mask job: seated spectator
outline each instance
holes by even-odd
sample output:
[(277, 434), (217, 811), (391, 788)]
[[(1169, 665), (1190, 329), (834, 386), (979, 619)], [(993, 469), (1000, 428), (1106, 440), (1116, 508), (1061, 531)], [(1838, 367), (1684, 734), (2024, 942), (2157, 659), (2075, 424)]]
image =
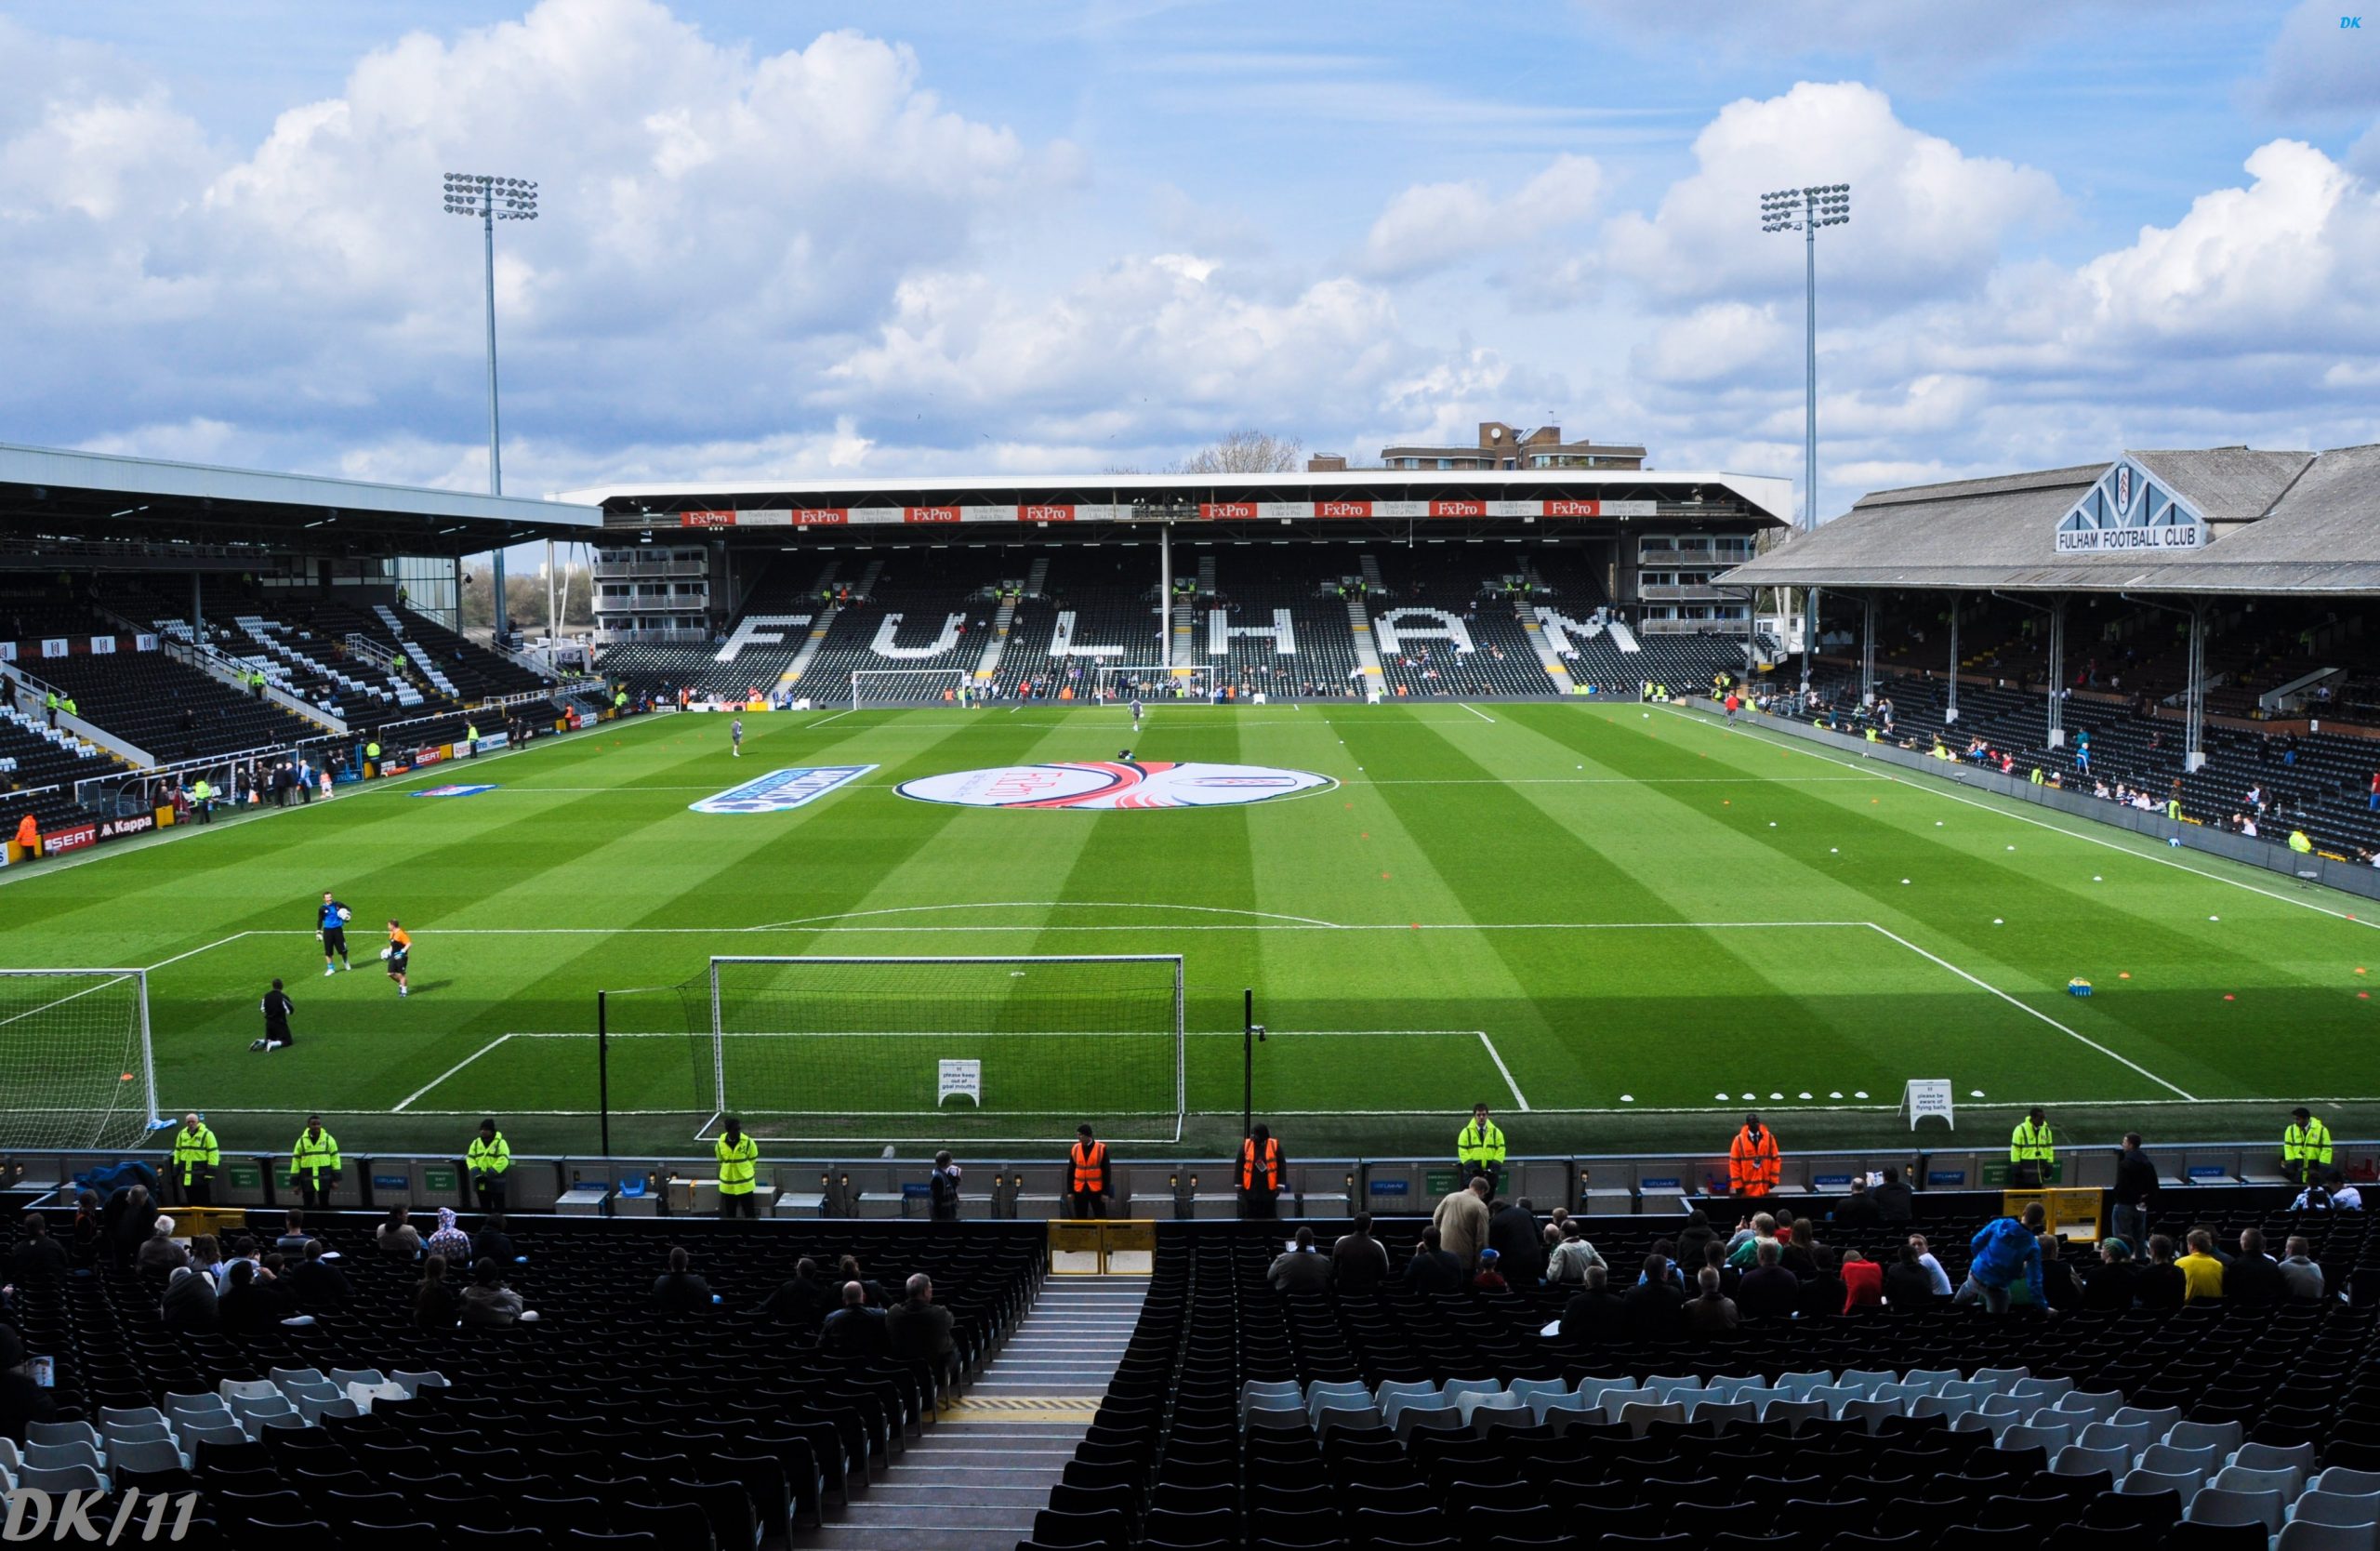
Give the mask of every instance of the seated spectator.
[(343, 1308), (351, 1301), (352, 1289), (343, 1270), (336, 1260), (327, 1256), (324, 1245), (318, 1239), (307, 1239), (303, 1247), (299, 1262), (289, 1270), (284, 1279), (297, 1309), (308, 1313), (320, 1313)]
[(2043, 1300), (2046, 1307), (2069, 1312), (2080, 1306), (2081, 1294), (2070, 1266), (2062, 1258), (2062, 1239), (2056, 1234), (2040, 1235)]
[(1900, 1170), (1896, 1166), (1888, 1165), (1882, 1170), (1883, 1183), (1876, 1187), (1873, 1196), (1881, 1222), (1887, 1226), (1904, 1225), (1913, 1220), (1913, 1199), (1910, 1186), (1902, 1181)]
[(2299, 1301), (2320, 1301), (2325, 1293), (2325, 1278), (2321, 1266), (2310, 1259), (2308, 1240), (2301, 1236), (2291, 1236), (2286, 1239), (2284, 1258), (2278, 1264), (2289, 1298)]
[(161, 1305), (161, 1320), (165, 1330), (185, 1333), (211, 1333), (218, 1330), (219, 1323), (217, 1294), (211, 1279), (184, 1266), (172, 1270)]
[(1778, 1221), (1774, 1216), (1763, 1211), (1741, 1223), (1729, 1242), (1727, 1263), (1740, 1269), (1750, 1267), (1757, 1264), (1757, 1248), (1762, 1243), (1779, 1244)]
[(1933, 1254), (1924, 1235), (1911, 1234), (1909, 1241), (1917, 1252), (1920, 1265), (1926, 1268), (1938, 1296), (1947, 1297), (1953, 1295), (1953, 1288), (1946, 1270), (1937, 1257)]
[(1754, 1266), (1744, 1272), (1735, 1299), (1745, 1319), (1789, 1318), (1799, 1308), (1802, 1294), (1800, 1279), (1781, 1265), (1782, 1245), (1773, 1239), (1756, 1245)]
[(478, 1328), (509, 1328), (526, 1314), (521, 1294), (506, 1286), (499, 1263), (484, 1259), (472, 1266), (472, 1279), (458, 1298), (457, 1318), (462, 1325)]
[(2166, 1235), (2152, 1235), (2148, 1241), (2148, 1264), (2136, 1266), (2134, 1287), (2138, 1308), (2166, 1312), (2181, 1308), (2187, 1297), (2188, 1280), (2175, 1261), (2175, 1244)]
[(1836, 1223), (1853, 1226), (1871, 1226), (1882, 1222), (1878, 1202), (1870, 1195), (1864, 1175), (1855, 1173), (1850, 1182), (1850, 1194), (1834, 1207), (1832, 1217)]
[(77, 1267), (90, 1267), (105, 1250), (106, 1235), (102, 1203), (97, 1191), (86, 1188), (79, 1193), (72, 1229), (70, 1257)]
[(930, 1278), (920, 1272), (907, 1279), (905, 1300), (889, 1310), (885, 1317), (885, 1335), (889, 1355), (895, 1360), (910, 1366), (925, 1368), (943, 1382), (950, 1382), (959, 1375), (953, 1332), (955, 1320), (950, 1311), (933, 1301), (933, 1290)]
[(38, 1213), (27, 1213), (22, 1221), (22, 1235), (10, 1251), (7, 1265), (7, 1282), (21, 1286), (42, 1286), (64, 1279), (68, 1271), (67, 1249), (49, 1234), (47, 1224)]
[(1599, 1346), (1621, 1344), (1628, 1340), (1628, 1318), (1622, 1298), (1608, 1290), (1608, 1267), (1600, 1262), (1588, 1269), (1586, 1286), (1566, 1301), (1559, 1328), (1565, 1340), (1580, 1346)]
[(121, 1269), (130, 1269), (139, 1250), (151, 1234), (156, 1213), (147, 1186), (136, 1184), (109, 1198), (101, 1210), (102, 1231), (112, 1264)]
[(822, 1355), (851, 1359), (872, 1359), (886, 1355), (885, 1312), (867, 1306), (866, 1290), (857, 1279), (843, 1283), (840, 1306), (822, 1322), (817, 1347)]
[(135, 1258), (137, 1267), (140, 1272), (164, 1274), (188, 1264), (188, 1255), (183, 1247), (172, 1241), (176, 1225), (172, 1217), (161, 1215), (153, 1219), (150, 1233), (140, 1245)]
[[(1894, 1308), (1903, 1310), (1928, 1307), (1939, 1300), (1931, 1272), (1922, 1264), (1916, 1239), (1910, 1239), (1900, 1245), (1892, 1263), (1882, 1269), (1882, 1292), (1886, 1302)], [(1846, 1288), (1850, 1284), (1846, 1266)]]
[(294, 1312), (285, 1291), (269, 1271), (246, 1260), (233, 1260), (228, 1267), (228, 1284), (217, 1302), (219, 1323), (224, 1333), (235, 1335), (257, 1335), (272, 1332)]
[(2239, 1236), (2239, 1253), (2224, 1268), (2222, 1276), (2222, 1296), (2228, 1305), (2250, 1307), (2272, 1307), (2289, 1299), (2291, 1293), (2288, 1282), (2278, 1265), (2266, 1253), (2264, 1238), (2258, 1229), (2249, 1227)]
[(415, 1287), (413, 1303), (415, 1322), (424, 1329), (451, 1330), (457, 1324), (459, 1310), (457, 1296), (448, 1280), (448, 1264), (443, 1256), (430, 1256), (422, 1263), (422, 1279)]
[(2326, 1185), (2332, 1209), (2338, 1211), (2360, 1211), (2364, 1207), (2359, 1186), (2346, 1180), (2340, 1172), (2334, 1171), (2329, 1174)]
[(1705, 1247), (1717, 1239), (1702, 1209), (1695, 1208), (1689, 1211), (1686, 1224), (1677, 1236), (1673, 1257), (1683, 1267), (1699, 1267), (1707, 1263)]
[(1818, 1244), (1815, 1221), (1806, 1218), (1797, 1219), (1791, 1225), (1791, 1236), (1787, 1238), (1787, 1226), (1780, 1212), (1779, 1229), (1780, 1264), (1805, 1282), (1814, 1281), (1830, 1270), (1834, 1258), (1832, 1253)]
[(2201, 1227), (2189, 1230), (2186, 1237), (2187, 1253), (2174, 1263), (2185, 1279), (2185, 1301), (2194, 1303), (2221, 1301), (2224, 1295), (2224, 1266), (2213, 1254), (2213, 1238), (2210, 1230)]
[(797, 1261), (794, 1275), (763, 1299), (754, 1311), (805, 1330), (813, 1329), (834, 1306), (837, 1296), (814, 1258), (805, 1256)]
[(1699, 1295), (1683, 1306), (1685, 1321), (1688, 1334), (1700, 1340), (1727, 1335), (1735, 1332), (1741, 1322), (1738, 1305), (1722, 1291), (1720, 1270), (1706, 1265), (1698, 1273)]
[(486, 1218), (481, 1229), (471, 1239), (469, 1259), (463, 1263), (474, 1263), (480, 1259), (493, 1259), (502, 1263), (511, 1263), (517, 1258), (512, 1241), (504, 1228), (502, 1214), (491, 1213)]
[(881, 1311), (889, 1301), (880, 1283), (865, 1274), (855, 1255), (846, 1253), (839, 1258), (837, 1279), (843, 1283), (858, 1283), (869, 1306)]
[(2207, 1223), (2195, 1226), (2189, 1232), (2205, 1234), (2207, 1244), (2204, 1252), (2221, 1266), (2228, 1266), (2233, 1258), (2232, 1252), (2225, 1247), (2215, 1228)]
[(690, 1269), (690, 1255), (683, 1247), (672, 1247), (668, 1257), (668, 1270), (656, 1277), (653, 1291), (653, 1301), (657, 1313), (666, 1316), (709, 1311), (712, 1306), (712, 1292), (706, 1279)]
[(1663, 1255), (1647, 1254), (1643, 1264), (1640, 1282), (1623, 1296), (1629, 1335), (1639, 1344), (1673, 1343), (1682, 1335), (1684, 1293), (1672, 1275), (1673, 1269)]
[(1841, 1311), (1847, 1314), (1861, 1308), (1881, 1306), (1884, 1300), (1884, 1268), (1880, 1264), (1868, 1261), (1857, 1248), (1844, 1251), (1839, 1274), (1845, 1291)]
[(1291, 1247), (1270, 1263), (1267, 1280), (1276, 1292), (1328, 1293), (1332, 1284), (1331, 1259), (1320, 1253), (1311, 1226), (1298, 1227)]
[(425, 1253), (440, 1254), (455, 1264), (469, 1264), (472, 1251), (469, 1239), (456, 1226), (456, 1213), (452, 1208), (439, 1207), (437, 1213), (438, 1226), (424, 1245)]
[(1549, 1281), (1567, 1286), (1585, 1286), (1590, 1268), (1607, 1265), (1585, 1236), (1584, 1223), (1570, 1217), (1560, 1226), (1561, 1238), (1550, 1253), (1547, 1273)]
[(284, 1213), (284, 1230), (274, 1241), (272, 1247), (287, 1254), (302, 1254), (309, 1237), (303, 1226), (302, 1209), (291, 1208)]
[(1544, 1250), (1541, 1227), (1529, 1200), (1523, 1198), (1511, 1202), (1492, 1204), (1487, 1243), (1498, 1251), (1500, 1259), (1499, 1270), (1508, 1283), (1524, 1288), (1534, 1287), (1543, 1280)]
[(418, 1260), (422, 1251), (422, 1242), (418, 1231), (409, 1223), (409, 1207), (401, 1204), (390, 1207), (386, 1218), (376, 1229), (376, 1242), (380, 1253), (390, 1258), (403, 1261)]
[(1443, 1248), (1440, 1231), (1435, 1225), (1424, 1229), (1404, 1273), (1405, 1280), (1415, 1292), (1426, 1293), (1448, 1293), (1462, 1291), (1466, 1279), (1462, 1266), (1456, 1256)]
[(2137, 1271), (2131, 1245), (2121, 1238), (2109, 1238), (2100, 1244), (2098, 1264), (2089, 1267), (2082, 1279), (2081, 1306), (2088, 1312), (2121, 1312), (2132, 1309), (2136, 1293)]
[(1388, 1280), (1390, 1269), (1386, 1249), (1371, 1232), (1373, 1219), (1368, 1213), (1358, 1213), (1354, 1219), (1353, 1230), (1337, 1240), (1332, 1247), (1330, 1257), (1333, 1281), (1342, 1293), (1366, 1293), (1375, 1291)]
[(1475, 1290), (1493, 1292), (1509, 1291), (1509, 1284), (1501, 1270), (1501, 1254), (1490, 1247), (1480, 1252), (1476, 1269), (1470, 1283)]
[(215, 1292), (220, 1292), (224, 1272), (219, 1239), (213, 1234), (192, 1235), (189, 1241), (190, 1267), (207, 1277)]
[(1722, 1292), (1732, 1300), (1736, 1297), (1739, 1288), (1741, 1272), (1726, 1265), (1726, 1246), (1714, 1238), (1703, 1246), (1703, 1266), (1720, 1270)]

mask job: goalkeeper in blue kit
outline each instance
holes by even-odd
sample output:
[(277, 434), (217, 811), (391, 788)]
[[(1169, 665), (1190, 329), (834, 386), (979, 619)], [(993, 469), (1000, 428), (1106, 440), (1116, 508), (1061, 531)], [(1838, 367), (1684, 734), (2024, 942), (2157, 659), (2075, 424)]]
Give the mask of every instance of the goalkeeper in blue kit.
[(351, 918), (351, 910), (335, 898), (332, 893), (324, 891), (318, 915), (318, 932), (324, 948), (325, 960), (325, 975), (336, 974), (341, 969), (352, 970), (344, 928)]

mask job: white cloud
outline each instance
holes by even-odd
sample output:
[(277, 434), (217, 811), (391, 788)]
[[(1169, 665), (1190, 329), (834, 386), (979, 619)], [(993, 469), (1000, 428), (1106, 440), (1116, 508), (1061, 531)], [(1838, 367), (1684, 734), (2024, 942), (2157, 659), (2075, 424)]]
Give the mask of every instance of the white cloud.
[(2341, 28), (2342, 11), (2354, 11), (2331, 0), (2301, 0), (2284, 18), (2266, 56), (2262, 73), (2251, 93), (2265, 110), (2295, 123), (2310, 118), (2362, 118), (2380, 109), (2380, 16), (2367, 17), (2367, 27)]
[(2009, 230), (2051, 220), (2062, 207), (2055, 182), (2044, 173), (1997, 159), (1967, 156), (1948, 141), (1901, 123), (1885, 95), (1865, 85), (1802, 83), (1778, 98), (1729, 103), (1694, 141), (1695, 172), (1669, 188), (1652, 217), (1625, 212), (1608, 226), (1610, 267), (1667, 299), (1773, 294), (1798, 287), (1802, 273), (1797, 236), (1760, 232), (1759, 198), (1774, 189), (1840, 183), (1851, 185), (1851, 224), (1822, 232), (1820, 261), (1835, 305), (1885, 304), (1975, 283), (1990, 272)]
[(1601, 166), (1591, 157), (1567, 154), (1559, 156), (1521, 188), (1500, 199), (1476, 180), (1412, 185), (1393, 198), (1370, 228), (1362, 252), (1362, 268), (1370, 275), (1387, 279), (1408, 278), (1486, 252), (1520, 244), (1585, 220), (1596, 207), (1604, 182)]

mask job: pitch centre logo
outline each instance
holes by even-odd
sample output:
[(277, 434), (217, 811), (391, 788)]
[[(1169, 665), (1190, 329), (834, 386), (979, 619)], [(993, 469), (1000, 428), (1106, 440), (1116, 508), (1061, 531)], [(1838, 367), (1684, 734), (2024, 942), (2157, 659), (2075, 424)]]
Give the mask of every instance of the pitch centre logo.
[(1056, 762), (972, 770), (914, 779), (896, 786), (899, 795), (921, 802), (986, 808), (1064, 808), (1094, 811), (1240, 805), (1296, 796), (1336, 787), (1333, 777), (1307, 772), (1260, 766), (1187, 762)]

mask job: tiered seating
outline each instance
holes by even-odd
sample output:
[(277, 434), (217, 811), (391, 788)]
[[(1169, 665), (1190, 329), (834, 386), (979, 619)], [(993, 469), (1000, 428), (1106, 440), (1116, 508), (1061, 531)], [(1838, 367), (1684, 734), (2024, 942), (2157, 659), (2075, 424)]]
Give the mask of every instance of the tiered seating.
[(158, 652), (45, 658), (39, 665), (40, 676), (74, 696), (82, 717), (165, 762), (293, 744), (324, 736), (322, 727)]
[[(1277, 1294), (1265, 1281), (1277, 1234), (1161, 1238), (1157, 1271), (1130, 1352), (1027, 1546), (1133, 1544), (1179, 1551), (1225, 1545), (1528, 1548), (1765, 1546), (1785, 1551), (2018, 1545), (2267, 1549), (2370, 1546), (2380, 1483), (2380, 1347), (2370, 1297), (2259, 1309), (1995, 1316), (1946, 1305), (1745, 1322), (1733, 1335), (1691, 1343), (1678, 1335), (1592, 1347), (1549, 1333), (1569, 1288), (1426, 1296), (1395, 1283), (1376, 1293)], [(2311, 1232), (2334, 1281), (2376, 1258), (2360, 1219), (2289, 1221), (2247, 1209), (2228, 1220)], [(1676, 1220), (1599, 1219), (1591, 1234), (1615, 1268), (1638, 1266), (1649, 1235), (1676, 1232)], [(1957, 1280), (1972, 1219), (1937, 1233), (1933, 1244)], [(1908, 1230), (1862, 1229), (1842, 1236), (1876, 1246)]]
[[(982, 656), (997, 605), (996, 580), (1000, 561), (977, 551), (927, 550), (886, 562), (867, 593), (840, 606), (800, 683), (800, 692), (815, 698), (848, 701), (853, 670), (955, 669), (972, 673)], [(948, 671), (928, 679), (876, 680), (866, 687), (868, 703), (938, 702), (959, 680)], [(884, 656), (876, 646), (889, 618), (900, 616), (889, 643), (911, 651), (947, 642), (931, 656)]]
[[(1503, 553), (1502, 546), (1474, 550), (1469, 547), (1444, 551), (1476, 563), (1434, 569), (1426, 563), (1408, 567), (1395, 564), (1397, 554), (1392, 551), (1382, 568), (1389, 583), (1385, 595), (1366, 601), (1375, 621), (1393, 609), (1414, 606), (1435, 608), (1462, 620), (1475, 649), (1465, 655), (1442, 639), (1416, 642), (1395, 655), (1382, 646), (1382, 678), (1393, 694), (1401, 688), (1407, 695), (1539, 696), (1548, 693), (1548, 678), (1522, 623), (1527, 603), (1501, 586), (1502, 573), (1487, 574)], [(1410, 626), (1435, 623), (1408, 618)]]
[[(8, 793), (7, 811), (11, 825), (22, 812), (32, 811), (43, 830), (84, 816), (73, 795), (73, 782), (107, 774), (116, 766), (92, 746), (67, 733), (48, 728), (43, 714), (0, 708), (0, 790)], [(13, 794), (37, 791), (39, 796), (22, 799)]]
[(396, 610), (403, 630), (403, 638), (427, 649), (439, 669), (455, 686), (459, 698), (468, 705), (508, 696), (543, 692), (550, 687), (552, 681), (546, 675), (456, 634), (430, 617), (409, 609)]
[[(844, 1361), (815, 1350), (813, 1316), (759, 1307), (801, 1256), (853, 1253), (895, 1299), (907, 1274), (924, 1270), (955, 1317), (960, 1359), (972, 1372), (1025, 1310), (1042, 1268), (1038, 1230), (883, 1231), (854, 1224), (719, 1232), (711, 1223), (515, 1221), (507, 1279), (541, 1318), (507, 1328), (420, 1328), (410, 1308), (417, 1268), (377, 1258), (364, 1223), (311, 1222), (326, 1241), (346, 1248), (351, 1300), (310, 1310), (313, 1322), (191, 1335), (161, 1328), (158, 1280), (107, 1267), (60, 1285), (17, 1288), (17, 1313), (28, 1348), (58, 1359), (58, 1402), (83, 1413), (70, 1427), (44, 1427), (22, 1451), (0, 1445), (0, 1484), (200, 1491), (196, 1544), (238, 1548), (285, 1542), (360, 1547), (572, 1547), (582, 1534), (636, 1536), (616, 1544), (750, 1551), (828, 1515), (933, 1417), (944, 1378), (881, 1359)], [(651, 1279), (670, 1244), (683, 1244), (723, 1301), (714, 1315), (660, 1317), (650, 1308)]]
[[(1168, 638), (1160, 635), (1154, 581), (1132, 579), (1144, 563), (1067, 559), (1053, 561), (1043, 595), (1020, 607), (994, 679), (994, 693), (1004, 696), (1053, 697), (1067, 688), (1084, 697), (1096, 691), (1099, 666), (1157, 665), (1165, 662)], [(1074, 637), (1079, 643), (1124, 646), (1121, 656), (1101, 658), (1051, 656), (1058, 614), (1064, 612), (1075, 616)]]
[[(1237, 693), (1262, 692), (1273, 697), (1342, 698), (1363, 693), (1354, 675), (1359, 665), (1343, 600), (1317, 576), (1243, 583), (1234, 563), (1221, 600), (1200, 600), (1193, 636), (1197, 662), (1223, 668), (1223, 679)], [(1210, 609), (1225, 606), (1235, 625), (1270, 626), (1276, 610), (1289, 610), (1297, 647), (1294, 656), (1280, 656), (1269, 637), (1233, 638), (1225, 656), (1219, 659), (1210, 653)]]

